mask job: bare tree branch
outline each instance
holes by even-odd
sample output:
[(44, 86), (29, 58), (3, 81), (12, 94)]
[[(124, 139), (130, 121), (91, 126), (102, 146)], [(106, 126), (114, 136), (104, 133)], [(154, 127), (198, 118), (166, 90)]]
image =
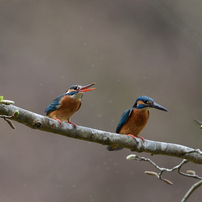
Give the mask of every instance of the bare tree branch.
[[(146, 140), (143, 142), (137, 138), (136, 141), (131, 137), (114, 133), (103, 131), (85, 127), (79, 126), (75, 129), (72, 125), (64, 122), (61, 126), (58, 121), (49, 118), (18, 107), (13, 105), (6, 105), (0, 103), (0, 115), (12, 116), (10, 119), (14, 120), (27, 126), (33, 129), (37, 129), (61, 135), (68, 137), (74, 138), (106, 145), (115, 145), (115, 146), (127, 148), (133, 151), (140, 152), (145, 152), (153, 154), (159, 154), (164, 155), (173, 156), (191, 161), (198, 164), (202, 164), (202, 154), (199, 149), (195, 149), (188, 147), (182, 145), (169, 143)], [(15, 111), (18, 111), (18, 116), (13, 116)]]
[(202, 185), (202, 180), (199, 181), (193, 185), (192, 186), (185, 195), (181, 201), (182, 202), (188, 201), (187, 200), (190, 196), (196, 189)]
[(189, 162), (188, 160), (184, 159), (183, 158), (182, 162), (170, 169), (166, 168), (160, 167), (154, 162), (151, 159), (143, 157), (140, 157), (134, 154), (131, 154), (126, 157), (127, 160), (133, 160), (146, 161), (150, 163), (152, 165), (158, 170), (161, 172), (157, 173), (153, 171), (145, 171), (145, 174), (149, 175), (154, 176), (165, 182), (170, 185), (174, 184), (169, 180), (162, 177), (163, 173), (166, 172), (172, 172), (176, 170), (178, 170), (178, 173), (181, 175), (192, 178), (199, 179), (200, 181), (194, 184), (185, 195), (182, 200), (181, 202), (185, 202), (195, 190), (197, 188), (202, 185), (202, 177), (196, 175), (195, 171), (191, 170), (188, 170), (187, 173), (180, 172), (183, 165)]
[(172, 172), (176, 170), (178, 170), (178, 172), (179, 174), (184, 176), (193, 178), (202, 180), (202, 177), (196, 175), (195, 171), (191, 170), (188, 170), (187, 173), (182, 172), (181, 169), (183, 165), (189, 162), (188, 160), (184, 159), (183, 158), (182, 162), (170, 169), (166, 168), (160, 167), (150, 159), (149, 158), (141, 157), (138, 156), (134, 154), (131, 154), (126, 157), (127, 160), (133, 160), (146, 161), (153, 165), (154, 167), (160, 171), (161, 172), (157, 174), (156, 172), (150, 171), (145, 171), (145, 175), (146, 174), (150, 175), (155, 176), (169, 184), (173, 184), (169, 180), (162, 178), (163, 173), (166, 172)]
[(172, 168), (173, 169), (163, 168), (159, 167), (156, 163), (154, 163), (151, 159), (143, 157), (140, 157), (134, 154), (131, 154), (126, 157), (127, 160), (133, 160), (146, 161), (153, 165), (154, 167), (160, 171), (160, 173), (157, 173), (153, 171), (145, 171), (145, 174), (149, 175), (154, 176), (167, 183), (168, 184), (172, 185), (173, 183), (167, 179), (163, 178), (162, 176), (164, 172), (171, 172), (179, 168), (180, 165), (180, 167), (184, 164), (188, 162), (188, 161), (184, 159), (179, 165)]

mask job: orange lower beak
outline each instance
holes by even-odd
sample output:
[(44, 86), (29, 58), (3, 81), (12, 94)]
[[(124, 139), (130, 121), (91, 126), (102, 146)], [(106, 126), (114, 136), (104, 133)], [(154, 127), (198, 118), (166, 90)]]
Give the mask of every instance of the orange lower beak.
[(80, 92), (87, 92), (93, 90), (95, 90), (95, 88), (89, 88), (92, 86), (96, 84), (97, 83), (93, 83), (82, 87), (79, 91)]

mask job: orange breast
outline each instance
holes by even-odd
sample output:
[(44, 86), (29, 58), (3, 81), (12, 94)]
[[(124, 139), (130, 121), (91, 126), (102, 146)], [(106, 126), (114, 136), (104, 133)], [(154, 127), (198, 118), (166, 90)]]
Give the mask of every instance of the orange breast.
[(135, 136), (138, 136), (143, 129), (146, 125), (149, 118), (149, 110), (142, 110), (134, 109), (131, 115), (127, 121), (121, 129), (119, 133), (122, 134), (131, 134)]
[(61, 120), (69, 120), (72, 115), (79, 109), (81, 105), (81, 101), (67, 96), (64, 96), (61, 101), (60, 104), (59, 108), (56, 110), (49, 113), (48, 116), (52, 118), (56, 118), (55, 117)]

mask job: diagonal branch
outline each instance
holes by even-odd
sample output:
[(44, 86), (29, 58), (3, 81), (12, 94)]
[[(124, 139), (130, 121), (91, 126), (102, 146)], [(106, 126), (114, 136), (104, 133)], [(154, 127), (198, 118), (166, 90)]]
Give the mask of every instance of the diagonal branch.
[(192, 186), (185, 195), (181, 201), (182, 202), (188, 201), (187, 200), (190, 196), (196, 189), (202, 185), (202, 180), (201, 180), (197, 182), (193, 185)]
[[(72, 125), (64, 122), (61, 126), (58, 121), (49, 118), (18, 107), (13, 105), (0, 104), (0, 115), (1, 115), (12, 116), (11, 119), (23, 124), (33, 129), (36, 129), (61, 135), (68, 137), (74, 138), (106, 145), (115, 145), (115, 146), (127, 148), (133, 151), (140, 152), (145, 152), (153, 154), (159, 154), (164, 155), (173, 156), (191, 161), (198, 164), (202, 164), (202, 155), (200, 149), (194, 149), (182, 145), (155, 141), (147, 140), (143, 143), (142, 140), (137, 139), (136, 141), (131, 137), (114, 133), (103, 131), (85, 127), (79, 126), (75, 129)], [(13, 116), (15, 111), (18, 111), (18, 116)]]

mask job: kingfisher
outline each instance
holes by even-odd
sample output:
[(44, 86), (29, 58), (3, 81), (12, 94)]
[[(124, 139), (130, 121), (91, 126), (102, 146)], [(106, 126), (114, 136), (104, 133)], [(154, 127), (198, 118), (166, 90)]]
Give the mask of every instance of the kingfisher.
[[(116, 129), (116, 133), (123, 134), (133, 137), (134, 139), (138, 138), (142, 139), (143, 143), (145, 141), (143, 137), (139, 136), (140, 133), (146, 125), (149, 118), (149, 108), (153, 108), (158, 109), (164, 111), (168, 111), (167, 109), (162, 106), (158, 104), (151, 98), (147, 96), (140, 96), (142, 97), (138, 97), (135, 103), (132, 107), (133, 108), (128, 109), (123, 113)], [(113, 146), (109, 146), (106, 148), (110, 151), (120, 150), (124, 148), (114, 146), (112, 145)]]
[(78, 85), (73, 85), (63, 94), (54, 99), (50, 105), (45, 109), (45, 112), (47, 116), (56, 120), (59, 121), (60, 124), (62, 124), (62, 121), (65, 120), (76, 128), (77, 126), (76, 124), (71, 122), (70, 119), (71, 116), (77, 111), (78, 111), (81, 106), (81, 103), (82, 97), (84, 93), (96, 89), (94, 88), (89, 88), (94, 85), (96, 84), (94, 83), (84, 86)]

